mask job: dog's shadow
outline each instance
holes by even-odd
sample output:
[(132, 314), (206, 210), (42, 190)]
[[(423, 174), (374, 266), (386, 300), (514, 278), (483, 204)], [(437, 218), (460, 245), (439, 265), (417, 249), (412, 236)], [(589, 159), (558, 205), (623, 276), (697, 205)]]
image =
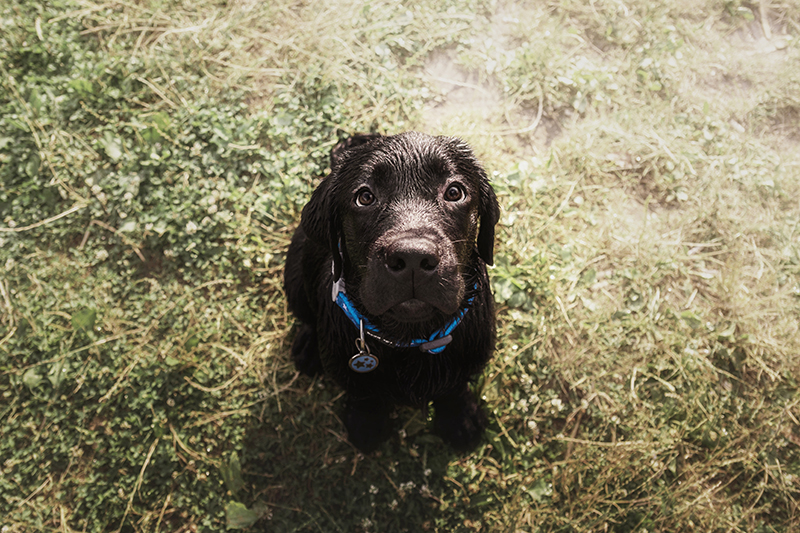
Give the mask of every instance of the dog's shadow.
[(240, 457), (245, 487), (236, 494), (239, 501), (263, 515), (252, 528), (274, 531), (352, 531), (413, 532), (432, 529), (444, 508), (452, 508), (453, 494), (464, 490), (447, 475), (449, 464), (461, 457), (432, 432), (432, 425), (422, 411), (400, 408), (394, 421), (394, 434), (373, 453), (364, 456), (348, 443), (339, 415), (343, 409), (344, 399), (341, 391), (329, 378), (300, 376), (279, 396), (269, 399), (256, 410), (260, 421), (247, 428)]

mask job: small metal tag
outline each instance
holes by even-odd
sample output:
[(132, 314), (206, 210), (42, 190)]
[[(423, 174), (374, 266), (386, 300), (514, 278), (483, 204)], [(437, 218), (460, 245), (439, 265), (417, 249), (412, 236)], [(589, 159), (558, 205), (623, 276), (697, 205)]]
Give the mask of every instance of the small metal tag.
[(367, 352), (357, 354), (352, 357), (349, 362), (349, 366), (354, 372), (361, 373), (367, 373), (377, 368), (379, 361), (376, 357)]
[(379, 365), (379, 359), (370, 353), (368, 345), (366, 344), (363, 320), (360, 323), (360, 337), (355, 341), (358, 353), (349, 360), (349, 366), (352, 371), (359, 373), (367, 373), (373, 371)]

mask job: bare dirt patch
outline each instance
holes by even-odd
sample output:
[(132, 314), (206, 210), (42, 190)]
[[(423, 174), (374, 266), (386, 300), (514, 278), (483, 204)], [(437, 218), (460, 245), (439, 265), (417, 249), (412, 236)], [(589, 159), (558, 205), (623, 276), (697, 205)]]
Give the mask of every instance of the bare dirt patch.
[(478, 121), (488, 124), (494, 123), (496, 117), (502, 115), (502, 96), (498, 90), (490, 84), (481, 81), (477, 73), (467, 71), (454, 60), (452, 51), (436, 51), (427, 59), (424, 70), (425, 76), (437, 95), (426, 107), (423, 114), (423, 120), (427, 129), (435, 131), (446, 129), (447, 123), (460, 117)]

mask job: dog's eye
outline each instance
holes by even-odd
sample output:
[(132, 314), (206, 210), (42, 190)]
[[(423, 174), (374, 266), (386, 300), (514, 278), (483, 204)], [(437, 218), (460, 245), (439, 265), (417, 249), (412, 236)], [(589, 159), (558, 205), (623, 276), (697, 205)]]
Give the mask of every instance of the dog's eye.
[(445, 191), (444, 195), (444, 199), (450, 202), (457, 202), (463, 199), (465, 195), (463, 188), (459, 185), (453, 184), (448, 187)]
[(373, 193), (368, 189), (362, 189), (357, 193), (355, 201), (358, 206), (365, 207), (370, 205), (375, 202), (375, 197)]

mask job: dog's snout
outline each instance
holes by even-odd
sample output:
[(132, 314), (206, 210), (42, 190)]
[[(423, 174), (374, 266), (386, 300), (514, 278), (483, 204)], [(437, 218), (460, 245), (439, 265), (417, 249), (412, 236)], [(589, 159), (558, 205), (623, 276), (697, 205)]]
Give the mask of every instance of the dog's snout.
[(385, 265), (390, 274), (398, 278), (412, 277), (418, 280), (420, 275), (426, 277), (435, 273), (440, 263), (441, 259), (435, 244), (429, 241), (420, 239), (398, 241), (387, 250)]

